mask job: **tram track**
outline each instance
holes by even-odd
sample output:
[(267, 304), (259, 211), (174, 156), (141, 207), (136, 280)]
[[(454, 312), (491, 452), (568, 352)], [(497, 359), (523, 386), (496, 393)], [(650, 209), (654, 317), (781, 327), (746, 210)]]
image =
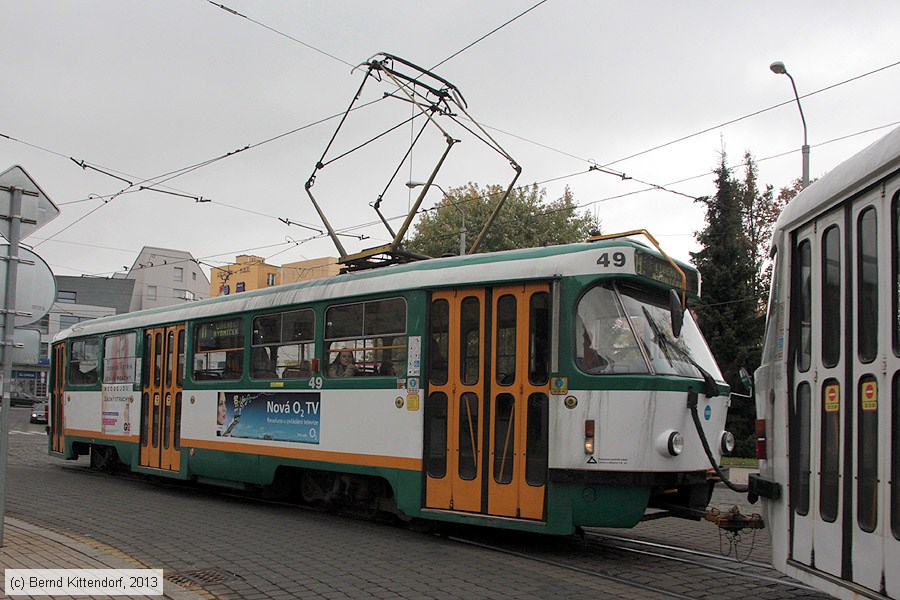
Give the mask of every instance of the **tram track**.
[(446, 540), (496, 552), (553, 567), (566, 570), (617, 583), (633, 588), (648, 592), (653, 592), (668, 597), (692, 600), (696, 597), (682, 594), (662, 588), (638, 582), (606, 573), (598, 572), (568, 564), (535, 556), (501, 547), (453, 536), (446, 536)]
[[(778, 585), (809, 591), (816, 591), (811, 587), (782, 576), (776, 577), (753, 572), (748, 572), (746, 568), (719, 565), (697, 559), (677, 556), (679, 554), (720, 562), (729, 563), (743, 567), (771, 571), (770, 565), (753, 561), (746, 561), (727, 556), (717, 555), (712, 553), (618, 536), (614, 536), (603, 534), (588, 534), (584, 540), (589, 543), (595, 543), (607, 548), (642, 556), (666, 560), (678, 563), (699, 566), (709, 570)], [(657, 549), (660, 551), (645, 550), (633, 547), (633, 545)]]
[[(758, 590), (761, 595), (734, 596), (748, 598), (823, 597), (817, 590), (773, 571), (770, 565), (761, 562), (742, 560), (705, 551), (597, 532), (586, 532), (583, 537), (553, 538), (550, 542), (537, 544), (532, 536), (511, 534), (488, 540), (483, 532), (469, 530), (464, 533), (444, 536), (453, 541), (606, 580), (666, 597), (687, 598), (707, 598), (720, 597), (721, 591), (694, 591), (685, 596), (684, 588), (704, 579), (726, 579), (741, 583), (740, 588)], [(656, 579), (663, 581), (675, 579), (669, 588), (651, 584)]]

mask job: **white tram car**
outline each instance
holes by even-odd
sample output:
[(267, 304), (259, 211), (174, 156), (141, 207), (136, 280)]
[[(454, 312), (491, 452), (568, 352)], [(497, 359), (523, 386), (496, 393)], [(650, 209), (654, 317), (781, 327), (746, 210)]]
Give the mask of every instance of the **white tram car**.
[(818, 179), (787, 206), (775, 226), (772, 255), (775, 265), (761, 367), (755, 372), (759, 474), (750, 476), (750, 494), (764, 498), (765, 517), (772, 537), (773, 566), (791, 576), (841, 598), (900, 598), (900, 127)]

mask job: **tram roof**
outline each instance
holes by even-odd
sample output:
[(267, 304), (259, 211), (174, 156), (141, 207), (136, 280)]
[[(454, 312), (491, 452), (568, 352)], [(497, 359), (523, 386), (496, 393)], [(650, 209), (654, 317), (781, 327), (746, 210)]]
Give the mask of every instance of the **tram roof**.
[[(547, 279), (562, 276), (597, 275), (596, 249), (629, 246), (659, 256), (654, 249), (634, 240), (619, 238), (609, 240), (461, 256), (438, 258), (350, 273), (206, 299), (188, 304), (163, 307), (99, 318), (78, 324), (57, 334), (53, 341), (117, 330), (124, 330), (244, 312), (265, 310), (282, 306), (334, 299), (347, 299), (379, 293), (399, 292), (414, 289), (426, 289), (520, 280)], [(693, 266), (676, 261), (682, 269), (697, 271)]]
[(814, 214), (818, 214), (845, 199), (863, 190), (877, 180), (900, 168), (900, 126), (858, 153), (843, 162), (809, 186), (788, 203), (776, 222), (776, 230), (788, 228), (804, 223)]

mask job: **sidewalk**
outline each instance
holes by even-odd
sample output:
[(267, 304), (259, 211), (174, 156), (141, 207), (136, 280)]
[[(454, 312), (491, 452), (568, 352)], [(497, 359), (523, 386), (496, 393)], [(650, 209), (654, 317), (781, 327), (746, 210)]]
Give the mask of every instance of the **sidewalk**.
[[(127, 561), (125, 555), (117, 556), (113, 551), (93, 547), (87, 544), (37, 526), (7, 516), (5, 521), (4, 534), (4, 544), (0, 551), (0, 571), (10, 568), (25, 569), (72, 569), (83, 568), (106, 569), (130, 569), (143, 568), (140, 563)], [(166, 580), (164, 586), (164, 596), (158, 597), (176, 600), (197, 600), (206, 598)], [(99, 596), (95, 598), (138, 598), (138, 596)], [(0, 572), (0, 583), (6, 579)], [(91, 596), (79, 596), (79, 598), (88, 598)]]

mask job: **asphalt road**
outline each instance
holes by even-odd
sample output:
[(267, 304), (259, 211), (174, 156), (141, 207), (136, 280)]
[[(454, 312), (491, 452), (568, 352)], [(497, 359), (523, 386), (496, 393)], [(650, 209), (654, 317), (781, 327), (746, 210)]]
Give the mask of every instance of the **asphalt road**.
[[(819, 594), (793, 586), (770, 569), (695, 557), (699, 564), (660, 558), (653, 552), (605, 537), (611, 535), (699, 549), (716, 554), (729, 547), (710, 523), (668, 519), (645, 523), (633, 530), (589, 531), (584, 539), (515, 534), (472, 528), (450, 528), (437, 533), (417, 530), (395, 523), (383, 523), (310, 510), (293, 505), (268, 503), (214, 489), (141, 477), (116, 477), (89, 470), (87, 460), (64, 461), (47, 456), (47, 439), (42, 425), (29, 425), (25, 408), (13, 415), (7, 490), (7, 514), (129, 557), (135, 565), (164, 569), (167, 578), (211, 598), (316, 598), (667, 598), (826, 598)], [(763, 530), (752, 541), (746, 537), (738, 549), (753, 561), (768, 561), (768, 537)], [(737, 498), (716, 497), (726, 505)]]

